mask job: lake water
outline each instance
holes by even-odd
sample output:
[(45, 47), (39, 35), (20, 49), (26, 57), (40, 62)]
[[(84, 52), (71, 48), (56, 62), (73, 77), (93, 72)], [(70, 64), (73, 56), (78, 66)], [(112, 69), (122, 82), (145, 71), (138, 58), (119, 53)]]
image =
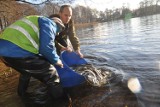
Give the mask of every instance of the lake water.
[(86, 28), (83, 28), (77, 31), (78, 34), (81, 42), (81, 47), (86, 59), (98, 67), (101, 66), (109, 66), (113, 67), (117, 69), (123, 73), (124, 79), (124, 81), (131, 77), (137, 77), (139, 80), (142, 86), (142, 90), (140, 93), (136, 94), (139, 104), (140, 107), (159, 107), (160, 105), (160, 96), (159, 92), (160, 88), (160, 36), (160, 15), (152, 15), (154, 16), (149, 16), (143, 17), (133, 18), (129, 20), (117, 20), (117, 21), (101, 23), (95, 26), (91, 26)]
[[(98, 88), (96, 87), (77, 89), (76, 93), (78, 97), (74, 97), (75, 99), (73, 102), (74, 107), (160, 107), (160, 96), (159, 92), (160, 88), (160, 77), (159, 79), (160, 73), (160, 15), (154, 15), (152, 16), (140, 17), (127, 20), (118, 20), (110, 22), (100, 23), (96, 25), (90, 26), (85, 28), (81, 28), (77, 29), (77, 34), (80, 39), (81, 45), (81, 49), (84, 55), (86, 60), (93, 65), (98, 68), (106, 68), (110, 67), (116, 69), (116, 73), (121, 74), (123, 78), (119, 81), (122, 83), (113, 84), (117, 81), (113, 81), (110, 85), (109, 89), (106, 87)], [(16, 91), (18, 79), (18, 74), (14, 75), (15, 73), (14, 71), (12, 75), (5, 79), (0, 78), (1, 82), (0, 83), (0, 107), (33, 107), (37, 107), (29, 103), (25, 99), (25, 103), (17, 96)], [(136, 77), (139, 79), (142, 89), (140, 93), (134, 94), (130, 92), (127, 88), (127, 80), (132, 77)], [(49, 104), (49, 106), (42, 106), (45, 107), (66, 107), (63, 105), (60, 106)]]

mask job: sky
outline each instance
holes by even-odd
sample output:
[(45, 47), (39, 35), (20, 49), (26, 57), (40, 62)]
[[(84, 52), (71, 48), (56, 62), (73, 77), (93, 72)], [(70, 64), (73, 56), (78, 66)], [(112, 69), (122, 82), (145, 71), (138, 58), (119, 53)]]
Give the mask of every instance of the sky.
[[(106, 8), (111, 9), (115, 8), (119, 8), (123, 6), (124, 4), (127, 8), (128, 7), (128, 5), (131, 10), (134, 9), (138, 8), (139, 6), (140, 1), (144, 1), (142, 0), (75, 0), (75, 3), (72, 5), (77, 4), (84, 6), (89, 6), (91, 8), (95, 8), (100, 11), (105, 11)], [(38, 3), (46, 1), (47, 0), (27, 0), (25, 1), (31, 2)], [(53, 0), (55, 2), (60, 0)]]
[(129, 7), (127, 6), (129, 6), (131, 10), (134, 9), (138, 8), (139, 6), (139, 2), (143, 0), (78, 0), (74, 3), (77, 4), (85, 6), (88, 6), (92, 8), (95, 8), (100, 11), (105, 11), (106, 8), (111, 9), (115, 8), (119, 8), (122, 7), (122, 6), (125, 2), (125, 6)]

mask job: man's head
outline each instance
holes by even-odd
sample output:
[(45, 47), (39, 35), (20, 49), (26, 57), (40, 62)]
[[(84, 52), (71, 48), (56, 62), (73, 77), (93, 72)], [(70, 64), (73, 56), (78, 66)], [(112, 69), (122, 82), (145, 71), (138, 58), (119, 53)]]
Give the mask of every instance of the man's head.
[(70, 20), (72, 16), (72, 9), (70, 5), (62, 5), (60, 9), (59, 14), (60, 18), (64, 24), (67, 24)]

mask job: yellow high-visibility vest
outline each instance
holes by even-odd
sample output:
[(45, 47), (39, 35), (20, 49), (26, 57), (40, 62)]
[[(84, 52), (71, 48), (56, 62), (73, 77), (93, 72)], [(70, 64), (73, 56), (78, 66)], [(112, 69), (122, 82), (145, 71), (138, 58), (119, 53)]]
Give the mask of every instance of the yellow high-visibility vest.
[(34, 16), (34, 15), (32, 16), (28, 16), (21, 19), (15, 22), (9, 26), (4, 30), (0, 36), (1, 39), (7, 40), (15, 44), (23, 49), (36, 54), (39, 53), (39, 29), (38, 20), (39, 16)]

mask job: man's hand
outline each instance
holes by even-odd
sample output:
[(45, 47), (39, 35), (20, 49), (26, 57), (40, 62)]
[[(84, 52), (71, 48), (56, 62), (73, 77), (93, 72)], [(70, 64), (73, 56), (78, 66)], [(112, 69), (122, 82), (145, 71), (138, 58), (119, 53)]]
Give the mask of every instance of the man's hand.
[(59, 59), (56, 64), (57, 65), (61, 67), (62, 68), (63, 68), (63, 64), (61, 60)]
[(79, 49), (75, 52), (81, 57), (79, 58), (83, 58), (83, 54), (81, 53)]
[(64, 51), (71, 52), (73, 51), (71, 47), (64, 47), (60, 49), (62, 50), (60, 51)]

